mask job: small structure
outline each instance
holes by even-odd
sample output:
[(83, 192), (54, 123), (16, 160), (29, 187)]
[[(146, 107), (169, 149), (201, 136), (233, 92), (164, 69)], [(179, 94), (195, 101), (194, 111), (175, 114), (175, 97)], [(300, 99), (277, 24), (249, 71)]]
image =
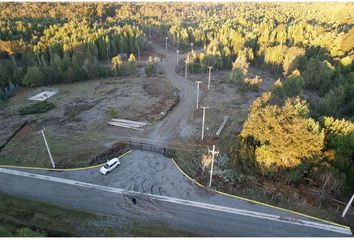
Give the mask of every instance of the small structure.
[(36, 101), (43, 101), (51, 97), (56, 94), (57, 94), (57, 92), (49, 91), (44, 91), (36, 95), (29, 98), (29, 100)]

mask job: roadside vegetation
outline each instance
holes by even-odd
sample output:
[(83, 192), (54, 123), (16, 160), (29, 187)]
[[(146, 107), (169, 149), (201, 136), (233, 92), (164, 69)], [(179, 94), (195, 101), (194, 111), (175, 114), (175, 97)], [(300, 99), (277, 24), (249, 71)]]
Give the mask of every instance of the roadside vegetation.
[(128, 221), (124, 222), (126, 218), (122, 216), (116, 217), (101, 215), (96, 214), (37, 201), (10, 196), (0, 192), (0, 237), (80, 237), (112, 237), (123, 236), (127, 237), (132, 236), (136, 237), (143, 236), (147, 237), (150, 236), (193, 236), (193, 234), (182, 230), (174, 229), (157, 222), (144, 223), (139, 221)]
[(43, 101), (41, 102), (35, 103), (21, 108), (20, 110), (20, 114), (23, 115), (39, 113), (44, 113), (56, 107), (55, 106), (53, 103), (47, 101)]

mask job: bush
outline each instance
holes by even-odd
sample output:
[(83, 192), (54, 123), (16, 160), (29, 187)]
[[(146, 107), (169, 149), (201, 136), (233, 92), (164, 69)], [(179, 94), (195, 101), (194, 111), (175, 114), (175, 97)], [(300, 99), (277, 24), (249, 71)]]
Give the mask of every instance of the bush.
[(0, 237), (13, 237), (13, 234), (4, 227), (2, 226), (0, 226)]
[(263, 80), (258, 76), (254, 77), (256, 78), (246, 78), (242, 81), (241, 90), (244, 91), (253, 91), (257, 92), (259, 91), (259, 87), (263, 82)]
[(16, 231), (16, 237), (45, 237), (48, 235), (44, 232), (37, 232), (32, 230), (28, 228), (21, 228)]
[(155, 72), (155, 67), (154, 65), (149, 63), (145, 68), (145, 72), (148, 77), (151, 77)]
[(159, 68), (159, 62), (162, 60), (158, 57), (151, 57), (150, 55), (148, 62), (148, 63), (145, 68), (145, 72), (148, 77), (150, 77), (156, 73), (161, 73), (162, 69)]
[(109, 108), (106, 112), (109, 118), (114, 118), (118, 117), (118, 111), (114, 108), (110, 107), (112, 108)]
[(25, 115), (29, 114), (42, 113), (46, 112), (56, 107), (55, 106), (53, 103), (45, 101), (40, 102), (36, 103), (20, 108), (20, 115)]

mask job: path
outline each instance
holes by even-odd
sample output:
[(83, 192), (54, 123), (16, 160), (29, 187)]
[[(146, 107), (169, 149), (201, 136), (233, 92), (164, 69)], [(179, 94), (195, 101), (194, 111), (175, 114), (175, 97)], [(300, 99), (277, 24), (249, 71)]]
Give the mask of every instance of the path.
[[(177, 64), (176, 53), (171, 51), (167, 52), (159, 46), (154, 44), (153, 46), (158, 53), (161, 54), (166, 55), (166, 57), (161, 64), (164, 71), (167, 79), (171, 81), (172, 85), (179, 90), (179, 102), (167, 116), (160, 122), (156, 125), (153, 132), (149, 135), (149, 139), (156, 142), (162, 141), (160, 145), (167, 145), (169, 141), (170, 141), (179, 134), (186, 125), (191, 117), (192, 113), (195, 109), (196, 103), (196, 85), (177, 74), (175, 69)], [(186, 54), (181, 54), (180, 59), (186, 58)]]

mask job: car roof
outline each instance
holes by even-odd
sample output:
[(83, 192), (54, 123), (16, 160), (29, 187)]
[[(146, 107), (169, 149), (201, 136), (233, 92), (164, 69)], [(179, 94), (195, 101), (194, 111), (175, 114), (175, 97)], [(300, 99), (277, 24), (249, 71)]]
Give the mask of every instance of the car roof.
[(118, 160), (118, 158), (114, 158), (108, 161), (106, 162), (111, 165), (112, 164), (116, 163)]

